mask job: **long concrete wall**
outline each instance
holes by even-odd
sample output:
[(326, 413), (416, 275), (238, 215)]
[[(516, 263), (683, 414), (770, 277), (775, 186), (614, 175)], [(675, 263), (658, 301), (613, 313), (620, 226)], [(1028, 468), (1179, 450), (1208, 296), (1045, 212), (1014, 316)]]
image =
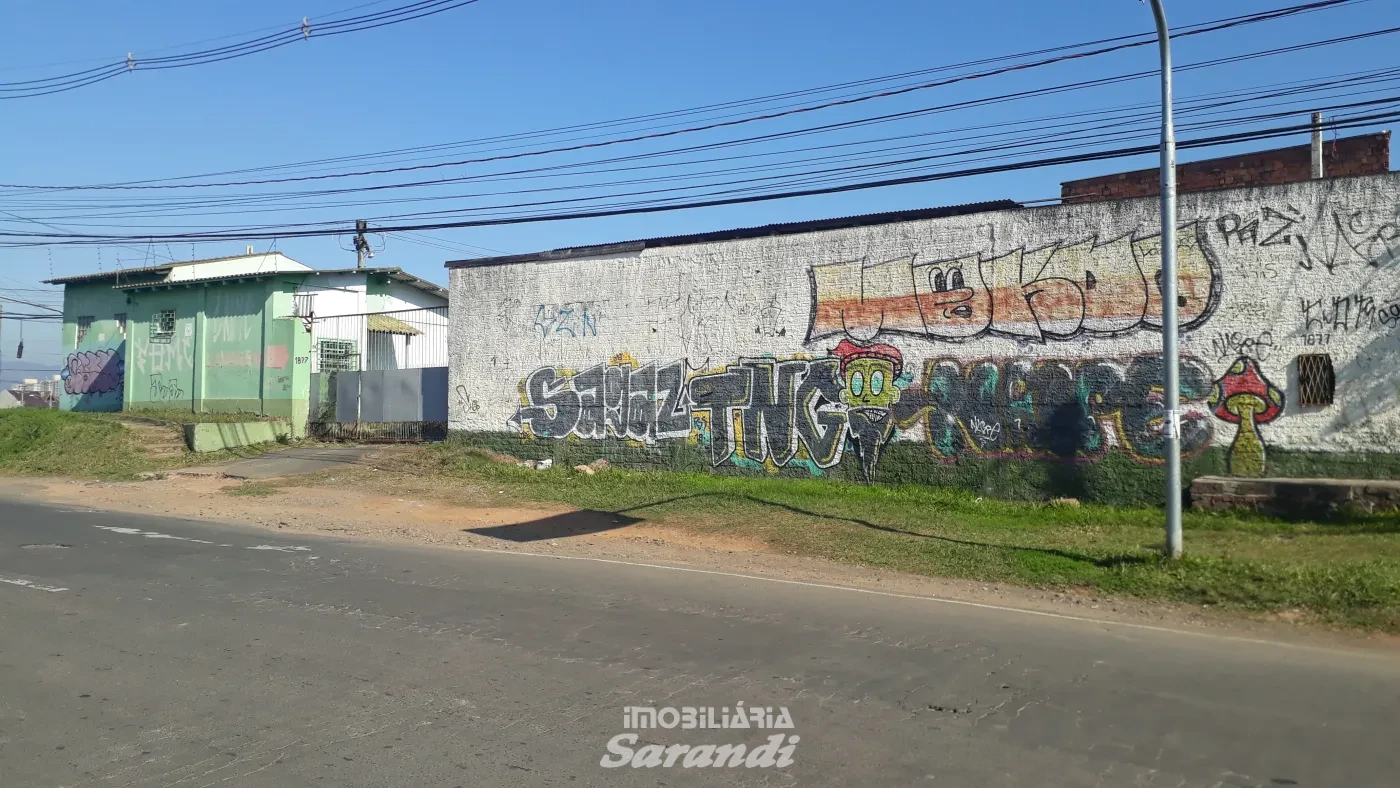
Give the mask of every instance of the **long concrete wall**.
[[(1162, 456), (1160, 248), (1155, 198), (995, 212), (829, 231), (673, 246), (588, 258), (453, 268), (451, 278), (450, 426), (457, 434), (522, 453), (570, 460), (596, 454), (653, 466), (965, 485), (1011, 495), (1073, 494), (1107, 500), (1157, 500)], [(1396, 473), (1400, 430), (1400, 174), (1182, 195), (1180, 203), (1183, 441), (1190, 473), (1387, 475)], [(1305, 353), (1329, 356), (1335, 376), (1335, 401), (1327, 406), (1302, 405), (1297, 358)]]

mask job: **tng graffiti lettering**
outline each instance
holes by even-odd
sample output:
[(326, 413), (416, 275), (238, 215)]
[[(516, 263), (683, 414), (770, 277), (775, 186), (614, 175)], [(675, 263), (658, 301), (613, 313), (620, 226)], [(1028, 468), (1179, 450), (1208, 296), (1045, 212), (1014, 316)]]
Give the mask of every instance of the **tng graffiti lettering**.
[[(684, 438), (707, 448), (711, 465), (778, 468), (795, 465), (817, 472), (837, 465), (851, 451), (864, 478), (873, 482), (881, 455), (898, 430), (923, 439), (934, 457), (951, 460), (961, 457), (1088, 460), (1116, 449), (1141, 462), (1160, 462), (1164, 449), (1161, 357), (1144, 356), (1120, 360), (929, 360), (917, 385), (897, 348), (884, 344), (861, 345), (844, 340), (823, 359), (750, 358), (716, 369), (687, 374), (685, 362), (643, 365), (624, 355), (576, 374), (549, 366), (533, 371), (521, 384), (521, 405), (509, 423), (528, 436), (547, 438), (622, 439), (650, 444)], [(1181, 365), (1182, 431), (1183, 450), (1194, 453), (1208, 445), (1213, 434), (1209, 411), (1204, 402), (1214, 387), (1211, 371), (1200, 361), (1186, 357)]]

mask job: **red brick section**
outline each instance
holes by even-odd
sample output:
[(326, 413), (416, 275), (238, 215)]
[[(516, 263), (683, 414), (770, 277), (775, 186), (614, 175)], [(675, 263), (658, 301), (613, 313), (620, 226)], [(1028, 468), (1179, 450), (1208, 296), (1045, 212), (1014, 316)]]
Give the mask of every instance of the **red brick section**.
[[(1311, 176), (1311, 151), (1310, 144), (1286, 148), (1242, 154), (1188, 163), (1179, 163), (1177, 169), (1178, 191), (1187, 191), (1288, 183), (1308, 180)], [(1379, 174), (1390, 170), (1390, 131), (1324, 141), (1324, 175), (1328, 177)], [(1154, 168), (1062, 182), (1062, 201), (1076, 203), (1157, 195), (1159, 190), (1159, 169)]]

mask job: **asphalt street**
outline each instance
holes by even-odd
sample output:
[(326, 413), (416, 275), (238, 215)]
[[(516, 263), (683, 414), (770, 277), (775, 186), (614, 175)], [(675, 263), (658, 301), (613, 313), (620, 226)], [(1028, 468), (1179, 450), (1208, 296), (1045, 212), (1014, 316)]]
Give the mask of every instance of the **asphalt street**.
[[(1400, 662), (1393, 653), (1344, 651), (1166, 631), (927, 600), (662, 568), (497, 552), (403, 547), (162, 518), (43, 506), (0, 500), (0, 786), (158, 787), (723, 785), (728, 786), (1392, 786), (1400, 773)], [(666, 753), (673, 765), (604, 768), (629, 706), (734, 709), (741, 703), (790, 713), (792, 728), (638, 729), (631, 749), (641, 764)], [(702, 745), (761, 745), (777, 734), (785, 737), (790, 766), (683, 766)]]

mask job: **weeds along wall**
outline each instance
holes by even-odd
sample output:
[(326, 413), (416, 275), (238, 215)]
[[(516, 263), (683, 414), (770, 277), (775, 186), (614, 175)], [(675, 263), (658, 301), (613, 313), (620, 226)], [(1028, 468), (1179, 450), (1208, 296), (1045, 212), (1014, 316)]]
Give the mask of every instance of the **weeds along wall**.
[[(451, 271), (450, 428), (461, 438), (518, 455), (574, 464), (601, 456), (625, 465), (964, 486), (1007, 497), (1073, 496), (1089, 500), (1159, 502), (1163, 450), (1159, 203), (1149, 198), (991, 212), (705, 242), (661, 241), (540, 255), (539, 259), (453, 262)], [(1179, 210), (1182, 438), (1188, 479), (1197, 474), (1384, 477), (1400, 470), (1400, 173), (1181, 195)]]

